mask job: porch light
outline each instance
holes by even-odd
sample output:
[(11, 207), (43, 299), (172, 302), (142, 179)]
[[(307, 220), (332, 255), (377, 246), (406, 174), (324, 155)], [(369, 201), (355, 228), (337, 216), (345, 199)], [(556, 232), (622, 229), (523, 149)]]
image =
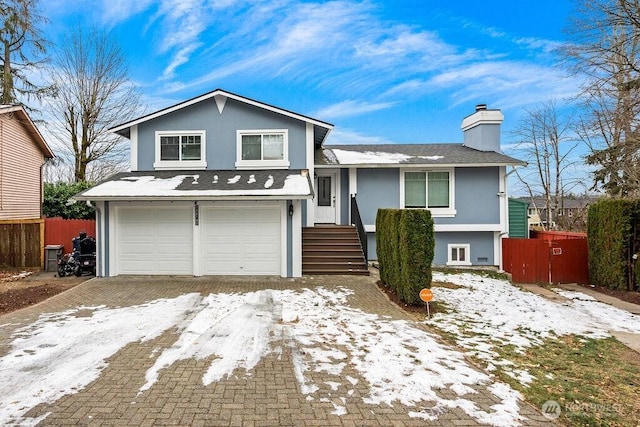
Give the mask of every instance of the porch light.
[(292, 218), (294, 211), (293, 204), (290, 204), (288, 210), (289, 216), (291, 216)]

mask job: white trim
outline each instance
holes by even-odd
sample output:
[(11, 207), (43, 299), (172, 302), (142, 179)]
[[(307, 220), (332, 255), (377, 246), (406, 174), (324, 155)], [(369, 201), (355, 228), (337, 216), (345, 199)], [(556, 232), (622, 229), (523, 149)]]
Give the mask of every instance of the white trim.
[(500, 221), (501, 226), (502, 224), (501, 232), (507, 233), (509, 229), (508, 212), (508, 190), (507, 181), (508, 177), (506, 174), (506, 167), (499, 167), (499, 190), (498, 195), (499, 199)]
[[(434, 232), (501, 232), (501, 224), (434, 224)], [(366, 224), (364, 226), (366, 232), (376, 232), (376, 228), (375, 224)]]
[[(309, 175), (311, 178), (312, 186), (312, 190), (315, 198), (315, 152), (314, 131), (312, 123), (306, 123), (305, 133), (306, 151), (306, 164), (309, 171)], [(313, 199), (309, 199), (306, 203), (306, 226), (313, 226), (314, 222), (315, 208)]]
[(292, 232), (292, 277), (302, 277), (302, 214), (301, 209), (302, 205), (301, 201), (297, 200), (293, 202)]
[[(284, 169), (288, 168), (290, 164), (288, 156), (288, 129), (244, 129), (236, 131), (236, 158), (235, 167), (238, 169)], [(258, 135), (262, 136), (266, 134), (281, 134), (283, 137), (283, 160), (242, 160), (242, 136), (247, 135)], [(264, 151), (261, 141), (261, 153)]]
[[(193, 246), (192, 250), (193, 256), (193, 264), (192, 271), (194, 276), (198, 277), (202, 276), (202, 235), (201, 237), (202, 229), (200, 226), (202, 219), (202, 208), (196, 200), (192, 209), (192, 213), (193, 239), (192, 238)], [(196, 225), (195, 218), (195, 213), (196, 207), (197, 205), (199, 219), (198, 220), (198, 225)]]
[[(471, 266), (472, 262), (470, 261), (471, 257), (470, 250), (470, 244), (466, 243), (452, 243), (447, 245), (447, 260), (446, 265), (455, 266)], [(458, 249), (465, 249), (465, 255), (466, 261), (453, 261), (451, 258), (451, 250), (455, 248)]]
[(136, 125), (131, 127), (130, 134), (130, 171), (138, 171), (138, 126)]
[(325, 165), (314, 165), (318, 169), (327, 169), (339, 167), (351, 167), (372, 169), (381, 168), (381, 169), (388, 168), (400, 169), (409, 168), (428, 168), (432, 169), (466, 167), (486, 167), (509, 166), (526, 166), (528, 163), (521, 161), (514, 161), (516, 162), (474, 163), (457, 163), (437, 164), (437, 165), (425, 163), (384, 163), (380, 164), (370, 163), (366, 164), (360, 163), (344, 163)]
[(96, 274), (99, 277), (104, 277), (105, 275), (106, 258), (105, 247), (106, 242), (105, 235), (105, 202), (94, 203), (97, 214), (95, 218), (100, 220), (96, 225), (96, 235), (95, 237), (97, 241)]
[(351, 197), (357, 195), (357, 168), (348, 168), (348, 179), (349, 194), (348, 213), (347, 224), (351, 224), (352, 213), (351, 210)]
[(288, 248), (287, 239), (287, 218), (288, 214), (287, 209), (287, 201), (280, 203), (281, 221), (280, 230), (281, 228), (280, 246), (281, 244), (281, 255), (280, 276), (284, 278), (287, 277), (287, 246)]
[(225, 106), (226, 105), (227, 97), (221, 94), (217, 94), (213, 96), (218, 110), (220, 114), (222, 114)]
[(493, 264), (498, 266), (500, 272), (505, 271), (503, 270), (502, 249), (502, 238), (506, 236), (500, 232), (494, 232), (494, 260)]
[[(341, 185), (340, 176), (340, 169), (333, 170), (324, 170), (316, 172), (316, 178), (314, 178), (314, 184), (317, 188), (317, 177), (324, 176), (328, 176), (332, 177), (334, 194), (331, 196), (335, 199), (334, 210), (334, 220), (333, 224), (341, 224), (341, 199), (341, 194), (340, 189)], [(317, 194), (314, 200), (314, 209), (316, 208), (315, 203), (317, 203)], [(314, 217), (312, 225), (316, 223), (316, 218)]]
[(427, 202), (428, 200), (428, 178), (427, 174), (430, 172), (449, 172), (449, 208), (428, 208), (430, 207), (422, 208), (430, 210), (432, 217), (455, 217), (457, 213), (455, 206), (455, 169), (445, 168), (436, 168), (432, 167), (430, 168), (413, 168), (405, 169), (403, 168), (399, 170), (400, 194), (400, 200), (399, 205), (401, 209), (407, 209), (405, 206), (405, 179), (404, 174), (407, 172), (424, 172), (426, 181), (427, 191)]
[[(153, 165), (155, 170), (170, 170), (193, 169), (205, 170), (207, 166), (206, 159), (206, 149), (207, 143), (205, 130), (174, 130), (166, 131), (155, 131), (155, 161)], [(160, 139), (163, 136), (200, 136), (201, 140), (201, 156), (200, 160), (189, 160), (167, 161), (161, 160)]]
[(504, 120), (504, 116), (500, 110), (480, 110), (464, 118), (462, 122), (461, 127), (462, 131), (466, 131), (481, 124), (493, 124), (500, 125)]
[(109, 129), (112, 132), (117, 132), (126, 129), (130, 127), (162, 116), (200, 102), (211, 98), (217, 95), (221, 95), (234, 100), (299, 120), (331, 130), (334, 126), (328, 123), (324, 122), (279, 108), (224, 91), (219, 89), (183, 102), (153, 113)]

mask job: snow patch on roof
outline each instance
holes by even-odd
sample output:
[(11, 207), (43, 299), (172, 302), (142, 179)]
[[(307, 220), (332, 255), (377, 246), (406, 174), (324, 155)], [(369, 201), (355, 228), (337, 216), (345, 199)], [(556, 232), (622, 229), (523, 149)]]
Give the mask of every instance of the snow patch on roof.
[(379, 152), (367, 151), (365, 152), (351, 151), (339, 149), (331, 149), (340, 164), (391, 164), (404, 162), (412, 158), (412, 156), (399, 153)]
[[(274, 184), (274, 177), (270, 174), (262, 187), (258, 183), (256, 188), (234, 189), (223, 188), (219, 189), (187, 190), (177, 189), (186, 178), (198, 179), (199, 175), (178, 175), (168, 178), (158, 178), (152, 175), (122, 177), (118, 180), (108, 181), (98, 185), (84, 192), (79, 198), (88, 200), (110, 198), (145, 197), (151, 198), (156, 197), (160, 198), (183, 197), (252, 196), (309, 196), (311, 192), (307, 175), (299, 173), (293, 173), (286, 176), (282, 188), (272, 188)], [(241, 179), (243, 175), (236, 175), (228, 180), (228, 185), (237, 184)], [(256, 183), (256, 178), (253, 174), (249, 176), (247, 184)], [(219, 182), (216, 174), (213, 180), (214, 185)]]

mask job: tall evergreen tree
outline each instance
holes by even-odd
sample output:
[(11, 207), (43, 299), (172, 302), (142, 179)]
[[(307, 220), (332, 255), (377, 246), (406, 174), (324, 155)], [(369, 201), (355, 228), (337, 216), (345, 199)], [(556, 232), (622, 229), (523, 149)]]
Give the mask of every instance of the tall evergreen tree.
[(46, 52), (47, 43), (42, 34), (39, 26), (46, 23), (46, 19), (38, 10), (38, 0), (0, 0), (0, 65), (1, 69), (0, 92), (0, 104), (9, 104), (21, 102), (23, 98), (29, 99), (33, 97), (40, 98), (50, 91), (50, 87), (35, 83), (32, 77), (34, 72), (43, 65)]

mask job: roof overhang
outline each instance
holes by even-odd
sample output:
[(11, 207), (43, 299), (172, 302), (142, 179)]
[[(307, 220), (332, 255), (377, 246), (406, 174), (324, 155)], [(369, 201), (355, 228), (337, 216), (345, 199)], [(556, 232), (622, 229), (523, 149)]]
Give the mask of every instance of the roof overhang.
[(348, 168), (427, 168), (444, 168), (467, 167), (484, 167), (527, 166), (527, 162), (521, 162), (517, 163), (392, 163), (370, 164), (364, 164), (360, 163), (356, 164), (346, 164), (322, 165), (315, 165), (314, 169), (325, 169)]
[(72, 197), (76, 201), (194, 201), (251, 200), (296, 200), (313, 198), (313, 187), (307, 170), (262, 170), (258, 171), (190, 171), (132, 172), (118, 174)]
[(0, 114), (16, 114), (25, 126), (26, 131), (32, 138), (42, 153), (45, 158), (51, 158), (55, 157), (45, 140), (33, 121), (32, 121), (24, 107), (20, 105), (2, 105), (0, 108)]

